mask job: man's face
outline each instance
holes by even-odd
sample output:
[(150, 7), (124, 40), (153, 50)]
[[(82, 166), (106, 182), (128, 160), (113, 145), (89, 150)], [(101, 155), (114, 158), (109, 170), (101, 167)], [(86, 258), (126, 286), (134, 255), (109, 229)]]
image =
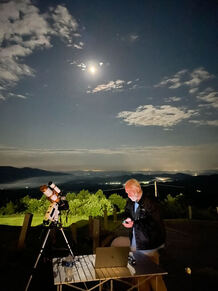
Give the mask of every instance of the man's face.
[(139, 188), (133, 185), (129, 185), (128, 187), (128, 184), (125, 188), (125, 190), (127, 194), (129, 199), (130, 199), (134, 202), (139, 200), (141, 196), (141, 193)]

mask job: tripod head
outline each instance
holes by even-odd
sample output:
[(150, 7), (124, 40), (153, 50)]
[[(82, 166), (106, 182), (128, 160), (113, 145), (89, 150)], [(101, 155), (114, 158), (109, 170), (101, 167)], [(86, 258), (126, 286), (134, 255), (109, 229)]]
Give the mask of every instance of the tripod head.
[(56, 202), (54, 202), (50, 204), (46, 212), (43, 222), (44, 225), (48, 226), (50, 224), (57, 225), (59, 222), (59, 215), (60, 211), (58, 209), (58, 203)]

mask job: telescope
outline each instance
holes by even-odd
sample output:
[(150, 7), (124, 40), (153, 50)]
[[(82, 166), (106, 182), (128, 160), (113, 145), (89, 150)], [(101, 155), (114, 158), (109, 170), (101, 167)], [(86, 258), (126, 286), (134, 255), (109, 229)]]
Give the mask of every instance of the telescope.
[(44, 185), (40, 186), (40, 190), (46, 197), (51, 203), (49, 206), (45, 215), (44, 221), (43, 221), (45, 225), (49, 224), (49, 221), (54, 222), (58, 222), (59, 214), (61, 210), (67, 210), (69, 209), (69, 205), (67, 199), (66, 201), (66, 196), (63, 195), (61, 190), (53, 182), (49, 182), (48, 185)]

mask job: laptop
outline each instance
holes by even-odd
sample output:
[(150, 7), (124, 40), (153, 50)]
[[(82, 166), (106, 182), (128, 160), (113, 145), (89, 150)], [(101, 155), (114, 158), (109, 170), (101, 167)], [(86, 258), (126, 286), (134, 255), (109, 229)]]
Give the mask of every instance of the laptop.
[(128, 247), (98, 247), (97, 246), (96, 251), (95, 268), (103, 268), (122, 267), (126, 267), (128, 262), (128, 257), (130, 250), (130, 248)]

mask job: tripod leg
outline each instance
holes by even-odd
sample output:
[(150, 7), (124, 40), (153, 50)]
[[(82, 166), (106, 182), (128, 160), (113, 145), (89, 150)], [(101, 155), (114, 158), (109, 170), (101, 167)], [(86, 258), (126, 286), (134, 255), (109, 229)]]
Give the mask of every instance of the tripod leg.
[(67, 239), (63, 230), (63, 228), (60, 228), (61, 231), (66, 242), (68, 248), (70, 252), (70, 253), (74, 259), (74, 255), (69, 244)]
[(35, 271), (40, 258), (44, 250), (45, 245), (51, 230), (50, 227), (47, 232), (46, 236), (43, 242), (41, 249), (34, 265), (32, 274), (31, 274), (25, 289), (25, 291), (27, 291), (31, 282), (33, 275), (34, 271)]

